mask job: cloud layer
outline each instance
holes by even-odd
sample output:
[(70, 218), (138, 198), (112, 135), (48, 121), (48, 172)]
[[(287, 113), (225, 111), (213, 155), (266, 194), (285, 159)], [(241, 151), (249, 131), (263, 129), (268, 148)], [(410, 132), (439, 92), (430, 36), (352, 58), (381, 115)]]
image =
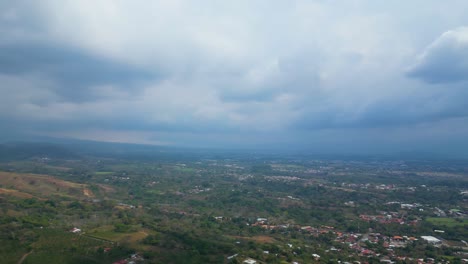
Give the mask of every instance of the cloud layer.
[(453, 138), (453, 146), (468, 145), (467, 137), (455, 131), (465, 131), (468, 127), (458, 125), (468, 114), (466, 81), (468, 76), (468, 18), (463, 12), (468, 6), (464, 0), (438, 4), (415, 0), (410, 3), (364, 1), (356, 0), (343, 2), (331, 1), (235, 1), (231, 3), (214, 3), (210, 1), (51, 1), (26, 1), (0, 2), (0, 117), (10, 134), (39, 135), (174, 145), (242, 147), (270, 146), (351, 151), (372, 148), (400, 150), (443, 145), (447, 137)]
[(419, 78), (428, 83), (448, 83), (468, 80), (468, 27), (461, 27), (454, 30), (450, 30), (445, 32), (426, 48), (414, 66), (409, 70), (409, 76)]

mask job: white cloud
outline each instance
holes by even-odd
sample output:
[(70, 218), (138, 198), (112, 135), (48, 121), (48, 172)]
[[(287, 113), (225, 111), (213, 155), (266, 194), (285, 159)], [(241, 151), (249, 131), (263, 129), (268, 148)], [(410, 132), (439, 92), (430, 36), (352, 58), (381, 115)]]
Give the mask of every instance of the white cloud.
[(456, 29), (447, 31), (445, 32), (427, 47), (420, 56), (416, 64), (408, 72), (409, 76), (419, 78), (430, 83), (448, 83), (468, 80), (468, 27), (461, 27)]
[[(468, 23), (468, 18), (461, 15), (465, 2), (454, 1), (452, 5), (416, 1), (409, 3), (380, 3), (358, 0), (344, 1), (240, 1), (219, 3), (208, 1), (125, 1), (103, 0), (66, 1), (48, 0), (19, 5), (9, 4), (0, 15), (8, 25), (0, 25), (0, 33), (5, 33), (0, 44), (28, 43), (33, 49), (36, 44), (62, 47), (77, 52), (45, 61), (18, 73), (8, 75), (8, 80), (17, 90), (0, 86), (8, 107), (2, 108), (2, 116), (51, 122), (50, 129), (65, 130), (68, 124), (72, 130), (85, 129), (87, 125), (102, 129), (154, 131), (217, 132), (220, 138), (239, 131), (246, 133), (293, 133), (299, 127), (313, 130), (381, 126), (381, 118), (388, 118), (394, 126), (415, 124), (461, 113), (464, 103), (459, 101), (460, 89), (455, 87), (434, 104), (429, 100), (439, 95), (439, 91), (405, 77), (404, 69), (429, 39), (444, 30)], [(466, 27), (446, 32), (429, 46), (413, 70), (415, 76), (428, 80), (438, 75), (422, 74), (440, 64), (438, 58), (455, 53), (453, 65), (465, 70)], [(79, 63), (61, 63), (61, 61), (78, 61), (80, 56), (89, 56)], [(109, 65), (120, 65), (116, 69), (98, 72)], [(111, 78), (127, 70), (134, 71), (120, 78)], [(108, 74), (104, 79), (93, 76), (95, 68), (97, 74)], [(137, 76), (139, 71), (147, 73), (150, 77)], [(87, 63), (96, 66), (87, 71), (77, 69), (87, 69)], [(64, 87), (68, 80), (72, 87)], [(51, 71), (47, 63), (54, 64)], [(404, 112), (412, 114), (406, 119)]]

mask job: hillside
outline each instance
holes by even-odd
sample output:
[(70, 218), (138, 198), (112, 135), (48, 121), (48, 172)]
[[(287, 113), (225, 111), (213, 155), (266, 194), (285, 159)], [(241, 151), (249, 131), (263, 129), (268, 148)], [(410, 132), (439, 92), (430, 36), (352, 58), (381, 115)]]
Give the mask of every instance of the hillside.
[[(35, 197), (44, 199), (56, 196), (63, 197), (67, 197), (82, 200), (80, 199), (92, 198), (96, 196), (88, 184), (81, 184), (59, 179), (51, 176), (34, 174), (28, 174), (5, 172), (0, 172), (0, 194), (2, 194), (25, 198)], [(99, 192), (100, 188), (97, 189)]]

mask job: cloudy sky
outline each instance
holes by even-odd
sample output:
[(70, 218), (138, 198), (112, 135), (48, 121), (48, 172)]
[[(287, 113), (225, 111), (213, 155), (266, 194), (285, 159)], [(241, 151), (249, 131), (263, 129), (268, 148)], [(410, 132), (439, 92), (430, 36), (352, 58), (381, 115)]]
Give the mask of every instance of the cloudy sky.
[(267, 147), (308, 149), (315, 152), (445, 151), (464, 152), (468, 149), (468, 11), (468, 0), (433, 1), (429, 0), (396, 1), (380, 0), (229, 1), (139, 0), (97, 0), (16, 1), (0, 0), (0, 135), (3, 139), (20, 138), (26, 139), (40, 136), (182, 146), (261, 148)]

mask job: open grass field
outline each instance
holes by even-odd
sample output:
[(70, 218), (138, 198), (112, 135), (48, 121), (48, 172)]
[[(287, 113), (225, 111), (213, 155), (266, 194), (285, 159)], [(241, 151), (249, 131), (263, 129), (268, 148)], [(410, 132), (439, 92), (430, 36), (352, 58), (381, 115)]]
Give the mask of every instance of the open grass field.
[(458, 220), (453, 218), (447, 218), (429, 217), (431, 218), (427, 218), (426, 220), (434, 225), (439, 226), (455, 227), (456, 226), (468, 226), (468, 219), (462, 219)]
[(173, 168), (176, 170), (184, 173), (194, 173), (196, 170), (192, 168), (182, 167), (177, 166)]
[(111, 171), (98, 171), (93, 174), (100, 176), (104, 176), (113, 174), (113, 172)]
[(273, 243), (277, 241), (272, 237), (263, 235), (259, 235), (257, 236), (250, 237), (238, 236), (232, 236), (232, 238), (236, 239), (240, 239), (250, 241), (254, 241), (258, 243)]
[[(48, 197), (54, 195), (71, 197), (80, 199), (93, 197), (94, 195), (91, 190), (89, 190), (87, 185), (63, 180), (46, 175), (0, 172), (0, 183), (5, 194), (8, 190), (13, 190), (39, 197)], [(8, 192), (14, 195), (15, 193), (11, 191)]]
[(20, 246), (18, 242), (19, 241), (8, 241), (8, 243), (1, 243), (0, 251), (0, 255), (1, 259), (0, 258), (1, 263), (6, 263), (4, 264), (13, 263), (17, 264), (19, 259), (20, 260), (22, 256), (28, 252), (25, 248)]
[(0, 254), (0, 263), (10, 264), (8, 263), (20, 263), (21, 259), (23, 264), (30, 263), (55, 263), (59, 264), (66, 263), (111, 263), (117, 259), (121, 258), (123, 255), (107, 253), (102, 252), (102, 248), (116, 248), (113, 244), (108, 242), (90, 238), (58, 229), (45, 229), (41, 230), (36, 230), (37, 240), (27, 248), (19, 244), (18, 240), (1, 241)]
[(22, 198), (48, 198), (52, 196), (56, 196), (67, 197), (81, 200), (82, 199), (93, 198), (97, 195), (93, 191), (103, 194), (110, 194), (115, 193), (116, 190), (112, 187), (102, 184), (94, 185), (98, 187), (93, 189), (86, 184), (77, 183), (60, 179), (49, 175), (19, 173), (3, 172), (0, 171), (0, 195), (11, 196)]
[(108, 242), (83, 236), (84, 235), (74, 234), (63, 230), (45, 229), (38, 232), (38, 240), (31, 245), (32, 251), (25, 259), (23, 263), (104, 263), (110, 263), (109, 255), (97, 252), (101, 249), (114, 246), (113, 244)]
[(12, 196), (14, 197), (26, 199), (31, 198), (35, 197), (34, 196), (28, 193), (26, 193), (16, 190), (10, 189), (0, 188), (0, 195)]
[(148, 236), (150, 231), (146, 230), (141, 230), (133, 232), (115, 232), (114, 230), (114, 226), (108, 225), (110, 226), (102, 226), (93, 230), (87, 234), (93, 237), (99, 238), (116, 242), (135, 244), (137, 242), (142, 240)]

